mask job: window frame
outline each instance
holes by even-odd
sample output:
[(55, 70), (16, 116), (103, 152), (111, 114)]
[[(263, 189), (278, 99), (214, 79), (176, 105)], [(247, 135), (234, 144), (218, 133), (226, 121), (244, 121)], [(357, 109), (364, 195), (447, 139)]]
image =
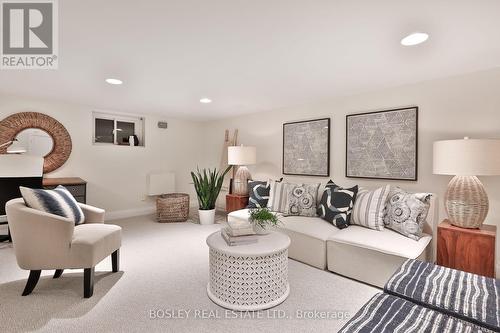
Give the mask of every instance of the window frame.
[[(145, 147), (146, 143), (145, 136), (145, 117), (139, 115), (118, 113), (103, 111), (92, 111), (92, 141), (93, 145), (106, 146), (113, 146), (136, 147)], [(117, 139), (117, 122), (125, 122), (134, 123), (134, 133), (139, 139), (139, 146), (132, 146), (128, 145), (118, 144)], [(114, 122), (113, 131), (113, 143), (107, 142), (96, 142), (96, 119), (100, 119), (111, 120)]]

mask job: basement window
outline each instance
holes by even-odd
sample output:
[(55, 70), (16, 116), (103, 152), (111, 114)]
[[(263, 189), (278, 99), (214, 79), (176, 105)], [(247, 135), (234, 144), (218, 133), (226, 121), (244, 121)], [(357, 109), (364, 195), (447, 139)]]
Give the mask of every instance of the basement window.
[(93, 143), (97, 145), (111, 145), (134, 146), (144, 146), (144, 117), (98, 112), (93, 112)]

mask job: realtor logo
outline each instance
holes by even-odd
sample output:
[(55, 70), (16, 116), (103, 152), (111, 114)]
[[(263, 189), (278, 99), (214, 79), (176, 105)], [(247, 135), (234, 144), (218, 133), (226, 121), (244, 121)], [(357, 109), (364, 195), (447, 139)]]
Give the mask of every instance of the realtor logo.
[(1, 36), (1, 69), (57, 69), (58, 63), (58, 36), (57, 13), (57, 4), (56, 0), (33, 0), (29, 1), (11, 0), (1, 0), (1, 13), (2, 23), (1, 27), (2, 31)]

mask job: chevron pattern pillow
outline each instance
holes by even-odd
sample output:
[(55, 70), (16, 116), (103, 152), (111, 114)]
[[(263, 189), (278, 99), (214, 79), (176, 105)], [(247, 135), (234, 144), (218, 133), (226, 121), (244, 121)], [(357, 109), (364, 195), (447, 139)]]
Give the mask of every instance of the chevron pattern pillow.
[(330, 180), (326, 185), (317, 209), (317, 215), (323, 219), (331, 223), (340, 229), (347, 228), (350, 223), (351, 214), (358, 191), (358, 187), (357, 185), (351, 188), (343, 188), (337, 185), (332, 181)]
[(31, 208), (70, 219), (76, 225), (84, 223), (85, 218), (83, 213), (77, 202), (68, 190), (61, 185), (52, 190), (34, 189), (24, 187), (20, 187), (21, 193), (26, 205)]

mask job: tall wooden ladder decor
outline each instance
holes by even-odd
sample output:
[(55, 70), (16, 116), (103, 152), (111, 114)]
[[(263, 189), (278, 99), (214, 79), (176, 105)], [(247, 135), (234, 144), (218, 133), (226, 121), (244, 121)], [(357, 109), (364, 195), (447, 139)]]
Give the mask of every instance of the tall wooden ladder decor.
[[(238, 129), (235, 129), (232, 138), (230, 135), (230, 130), (226, 129), (224, 135), (224, 140), (220, 162), (219, 168), (221, 171), (226, 169), (228, 166), (228, 147), (238, 145)], [(229, 173), (225, 176), (221, 192), (217, 201), (217, 207), (221, 209), (225, 209), (225, 195), (230, 193), (229, 191), (231, 176)], [(233, 167), (232, 174), (233, 179), (236, 172), (236, 167)]]

